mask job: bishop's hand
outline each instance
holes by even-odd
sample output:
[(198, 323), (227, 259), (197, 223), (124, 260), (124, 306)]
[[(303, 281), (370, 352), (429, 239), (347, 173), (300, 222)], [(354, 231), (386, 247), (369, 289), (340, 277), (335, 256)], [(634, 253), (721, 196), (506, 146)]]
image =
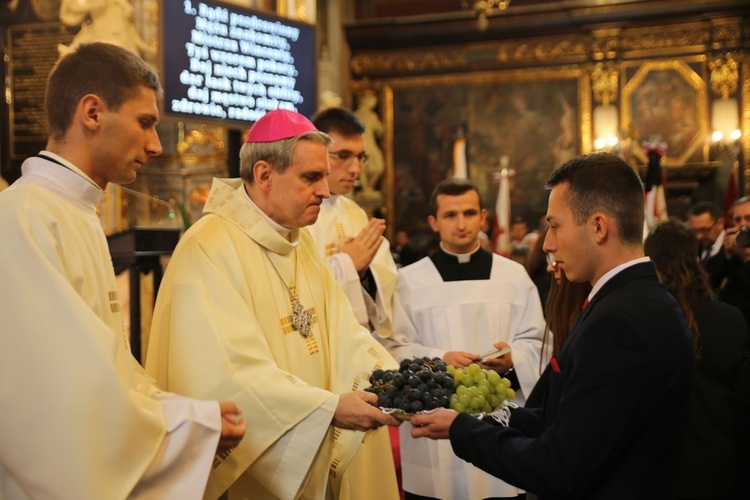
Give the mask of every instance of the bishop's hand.
[(343, 429), (365, 431), (376, 428), (382, 425), (399, 426), (402, 422), (392, 416), (384, 413), (376, 407), (378, 400), (376, 395), (368, 392), (360, 391), (354, 391), (341, 394), (339, 398), (339, 402), (334, 415), (333, 421), (333, 425)]
[(217, 448), (218, 452), (229, 450), (237, 446), (244, 436), (246, 429), (246, 422), (242, 415), (241, 410), (232, 402), (219, 402), (221, 417), (221, 423), (222, 425), (221, 434)]

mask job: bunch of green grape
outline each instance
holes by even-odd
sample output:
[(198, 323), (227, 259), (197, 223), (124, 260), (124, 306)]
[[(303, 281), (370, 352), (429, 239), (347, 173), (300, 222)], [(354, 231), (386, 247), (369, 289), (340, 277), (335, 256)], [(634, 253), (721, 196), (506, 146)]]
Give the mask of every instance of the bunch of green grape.
[(511, 387), (511, 380), (502, 377), (495, 371), (481, 368), (478, 364), (473, 363), (464, 368), (456, 368), (450, 365), (447, 368), (449, 373), (453, 375), (454, 381), (454, 392), (450, 397), (450, 408), (460, 413), (468, 413), (473, 414), (482, 412), (486, 413), (493, 412), (503, 401), (515, 399), (516, 393)]

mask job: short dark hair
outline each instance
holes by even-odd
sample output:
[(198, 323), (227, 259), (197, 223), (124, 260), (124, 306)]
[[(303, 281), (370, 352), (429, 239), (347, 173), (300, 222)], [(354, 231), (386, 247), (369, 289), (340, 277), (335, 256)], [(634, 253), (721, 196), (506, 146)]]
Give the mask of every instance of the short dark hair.
[(137, 95), (140, 87), (144, 86), (154, 90), (160, 99), (162, 94), (162, 88), (157, 75), (140, 57), (119, 46), (108, 43), (97, 42), (80, 45), (60, 58), (52, 70), (48, 79), (45, 99), (50, 137), (57, 140), (62, 139), (72, 123), (76, 108), (85, 95), (94, 94), (100, 97), (111, 110), (117, 111), (123, 103)]
[(549, 190), (562, 183), (568, 183), (571, 195), (569, 201), (576, 223), (582, 226), (595, 212), (603, 212), (615, 220), (623, 243), (633, 245), (642, 243), (644, 223), (644, 191), (642, 181), (634, 169), (615, 154), (598, 152), (580, 156), (567, 162), (552, 173), (545, 184)]
[(329, 134), (333, 132), (345, 137), (360, 135), (365, 133), (365, 126), (361, 120), (352, 112), (343, 108), (337, 107), (325, 109), (314, 115), (311, 121), (316, 128), (321, 131)]
[(482, 199), (478, 189), (474, 183), (467, 179), (454, 177), (450, 177), (438, 183), (432, 192), (430, 199), (430, 213), (436, 217), (438, 208), (437, 203), (437, 199), (438, 195), (458, 196), (472, 190), (476, 192), (479, 199), (480, 210), (482, 207)]
[(698, 216), (708, 212), (714, 221), (718, 220), (722, 215), (721, 211), (717, 204), (711, 202), (705, 201), (701, 201), (692, 206), (690, 210), (690, 216)]

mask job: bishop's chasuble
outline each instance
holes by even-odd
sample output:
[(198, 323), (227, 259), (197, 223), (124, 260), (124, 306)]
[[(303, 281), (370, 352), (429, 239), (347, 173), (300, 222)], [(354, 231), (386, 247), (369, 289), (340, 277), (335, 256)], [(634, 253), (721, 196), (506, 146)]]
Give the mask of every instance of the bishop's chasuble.
[[(358, 499), (357, 484), (351, 484), (345, 472), (366, 433), (339, 429), (331, 425), (340, 393), (367, 387), (369, 374), (376, 368), (396, 368), (395, 360), (357, 323), (348, 301), (319, 256), (307, 229), (293, 230), (287, 234), (255, 206), (245, 192), (241, 179), (215, 179), (204, 210), (206, 214), (183, 235), (166, 270), (156, 305), (146, 366), (159, 382), (174, 391), (190, 395), (233, 399), (243, 411), (248, 423), (245, 438), (231, 453), (219, 458), (210, 477), (206, 498), (215, 498), (229, 488), (229, 498), (327, 498)], [(293, 287), (312, 325), (308, 337), (295, 327), (289, 289)]]
[[(359, 274), (349, 256), (339, 252), (339, 243), (347, 238), (356, 236), (368, 224), (368, 217), (362, 208), (349, 198), (332, 194), (330, 198), (323, 201), (317, 222), (308, 228), (321, 255), (349, 300), (359, 323), (369, 329), (373, 327), (379, 336), (388, 337), (391, 332), (392, 302), (397, 280), (397, 269), (392, 257), (387, 239), (383, 241), (369, 267), (377, 288), (374, 300), (361, 284)], [(386, 500), (390, 498), (397, 499), (399, 494), (392, 449), (388, 429), (384, 427), (369, 434), (349, 468), (351, 482), (357, 485), (357, 500)], [(378, 467), (381, 471), (377, 476), (369, 472)]]
[[(522, 405), (539, 377), (541, 344), (545, 323), (537, 290), (522, 265), (479, 248), (474, 253), (458, 256), (439, 250), (433, 258), (428, 257), (399, 270), (398, 302), (394, 324), (394, 336), (389, 350), (399, 359), (416, 356), (441, 357), (448, 351), (462, 351), (479, 354), (491, 351), (493, 344), (502, 341), (511, 346), (514, 368), (521, 387), (514, 402)], [(492, 497), (515, 497), (520, 493), (517, 489), (455, 456), (448, 440), (413, 439), (410, 434), (411, 425), (406, 423), (400, 427), (403, 486), (405, 491), (424, 496), (447, 499), (480, 499)], [(434, 264), (440, 262), (440, 271)], [(475, 279), (482, 273), (484, 279)]]
[(132, 356), (124, 329), (111, 257), (95, 208), (104, 192), (72, 164), (51, 153), (43, 151), (44, 157), (32, 157), (22, 164), (23, 177), (0, 195), (0, 318), (3, 324), (0, 339), (0, 495), (4, 500), (27, 498), (64, 499), (201, 498), (221, 431), (220, 412), (216, 401), (199, 401), (160, 392)]

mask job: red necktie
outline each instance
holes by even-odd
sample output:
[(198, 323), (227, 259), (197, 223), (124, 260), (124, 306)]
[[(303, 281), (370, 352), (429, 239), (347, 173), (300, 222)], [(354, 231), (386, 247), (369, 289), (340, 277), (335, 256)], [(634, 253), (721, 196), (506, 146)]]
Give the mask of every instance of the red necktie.
[(585, 310), (589, 303), (589, 298), (587, 297), (584, 302), (582, 306), (581, 311)]

